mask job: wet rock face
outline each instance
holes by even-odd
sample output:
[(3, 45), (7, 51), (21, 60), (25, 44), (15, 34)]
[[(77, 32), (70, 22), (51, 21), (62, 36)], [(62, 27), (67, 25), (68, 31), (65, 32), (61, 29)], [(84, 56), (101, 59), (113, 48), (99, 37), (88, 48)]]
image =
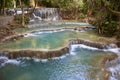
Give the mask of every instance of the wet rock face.
[(0, 58), (0, 65), (5, 62), (8, 60), (4, 58)]
[(119, 46), (115, 44), (109, 44), (105, 46), (108, 48), (117, 48)]
[[(21, 57), (32, 57), (30, 58), (34, 57), (37, 58), (46, 59), (50, 58), (57, 57), (61, 56), (69, 52), (69, 48), (68, 45), (66, 47), (56, 50), (46, 51), (36, 51), (28, 50), (14, 51), (9, 52), (9, 54), (7, 56), (11, 59), (15, 59)], [(91, 41), (87, 41), (80, 39), (73, 39), (75, 40), (70, 40), (70, 44), (69, 45), (76, 44), (84, 44), (88, 46), (96, 47), (101, 49), (105, 48), (104, 47), (102, 44), (90, 42)]]
[(14, 59), (22, 57), (27, 57), (34, 58), (32, 57), (36, 58), (45, 59), (56, 57), (59, 57), (63, 55), (68, 53), (69, 52), (69, 48), (68, 47), (64, 47), (64, 48), (56, 50), (50, 51), (35, 51), (27, 50), (15, 51), (8, 52), (10, 53), (7, 55), (9, 58), (10, 59)]
[(120, 41), (115, 44), (119, 47), (120, 47)]
[(5, 56), (6, 54), (6, 52), (2, 51), (0, 51), (0, 56)]
[(106, 68), (109, 73), (109, 79), (112, 80), (120, 80), (120, 58), (119, 57), (113, 60), (107, 61), (106, 64)]
[(97, 43), (98, 42), (93, 42), (85, 40), (79, 39), (73, 39), (75, 40), (70, 40), (70, 44), (82, 44), (93, 47), (97, 48), (102, 49), (106, 48), (105, 44)]
[[(41, 51), (27, 50), (13, 51), (7, 51), (9, 52), (5, 55), (7, 56), (11, 59), (14, 59), (24, 57), (37, 58), (46, 59), (55, 57), (59, 57), (65, 54), (69, 53), (70, 49), (69, 51), (69, 47), (73, 44), (83, 44), (88, 46), (93, 47), (100, 49), (106, 49), (110, 48), (108, 47), (113, 48), (117, 46), (114, 44), (104, 44), (95, 42), (87, 41), (89, 40), (77, 39), (71, 39), (73, 40), (69, 40), (69, 45), (65, 45), (67, 46), (60, 49), (47, 51)], [(4, 55), (3, 54), (3, 52), (1, 52), (0, 56)]]
[(3, 42), (6, 42), (16, 40), (25, 36), (21, 35), (13, 35), (8, 37), (7, 37), (1, 40), (1, 44)]
[(7, 52), (0, 51), (0, 65), (8, 60), (7, 58), (4, 57), (7, 55)]

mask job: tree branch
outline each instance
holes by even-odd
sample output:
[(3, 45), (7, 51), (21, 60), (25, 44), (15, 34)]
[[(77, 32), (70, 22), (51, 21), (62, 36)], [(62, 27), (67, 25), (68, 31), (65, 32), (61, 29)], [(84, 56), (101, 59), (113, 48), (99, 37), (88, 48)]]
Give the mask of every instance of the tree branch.
[(117, 16), (120, 16), (120, 12), (118, 11), (112, 10), (111, 8), (107, 7), (106, 7), (108, 11), (109, 11), (113, 14)]
[(108, 11), (117, 16), (120, 16), (120, 11), (116, 11), (110, 8), (107, 4), (105, 0), (102, 0), (102, 2)]

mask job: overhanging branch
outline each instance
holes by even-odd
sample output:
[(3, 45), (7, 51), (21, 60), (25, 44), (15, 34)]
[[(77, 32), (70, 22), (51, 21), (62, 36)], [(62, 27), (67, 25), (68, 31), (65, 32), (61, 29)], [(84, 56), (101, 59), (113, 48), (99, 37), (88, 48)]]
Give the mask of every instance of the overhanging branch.
[(120, 16), (120, 11), (116, 11), (110, 8), (107, 4), (105, 0), (101, 0), (104, 5), (108, 11), (117, 16)]
[(113, 14), (117, 16), (120, 16), (120, 12), (118, 11), (112, 10), (111, 8), (107, 7), (106, 7), (108, 11), (109, 11)]

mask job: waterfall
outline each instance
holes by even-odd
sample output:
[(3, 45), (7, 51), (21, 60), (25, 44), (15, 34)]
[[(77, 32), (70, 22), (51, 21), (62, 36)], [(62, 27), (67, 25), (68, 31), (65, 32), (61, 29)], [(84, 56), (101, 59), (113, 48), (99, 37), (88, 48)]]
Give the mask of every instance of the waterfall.
[(30, 22), (35, 21), (55, 21), (60, 19), (59, 13), (59, 9), (57, 8), (36, 8), (33, 13), (30, 17)]
[(8, 58), (6, 57), (7, 53), (6, 52), (0, 51), (0, 66), (1, 68), (2, 64), (6, 62), (7, 60), (8, 62)]
[(117, 59), (116, 57), (116, 59), (106, 63), (107, 71), (111, 72), (110, 73), (109, 80), (120, 80), (120, 58), (119, 55)]
[(115, 44), (109, 44), (105, 46), (107, 47), (105, 48), (110, 49), (117, 48), (119, 47)]
[[(116, 44), (110, 44), (107, 46), (108, 50), (109, 51), (110, 51), (116, 54), (117, 56), (118, 57), (114, 59), (109, 61), (110, 60), (107, 61), (105, 65), (107, 70), (110, 74), (109, 75), (109, 80), (120, 80), (120, 48), (118, 48)], [(112, 57), (113, 57), (113, 56), (112, 55)]]

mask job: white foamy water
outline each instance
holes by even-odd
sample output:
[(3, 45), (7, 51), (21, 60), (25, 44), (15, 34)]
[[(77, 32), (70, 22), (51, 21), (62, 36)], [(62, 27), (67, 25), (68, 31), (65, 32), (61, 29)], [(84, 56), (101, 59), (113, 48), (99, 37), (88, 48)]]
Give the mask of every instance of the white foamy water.
[(105, 49), (102, 51), (109, 51), (115, 53), (119, 56), (120, 54), (120, 48), (114, 48), (110, 49)]
[(53, 60), (66, 58), (69, 54), (64, 54), (66, 55), (63, 55), (59, 57), (55, 57), (51, 58)]
[(84, 30), (79, 30), (69, 29), (65, 28), (67, 29), (60, 29), (52, 30), (48, 30), (44, 31), (46, 30), (42, 31), (38, 31), (25, 34), (24, 37), (37, 36), (40, 34), (47, 33), (55, 33), (64, 31), (68, 30), (71, 31), (80, 32), (84, 32)]
[(75, 45), (71, 45), (70, 48), (70, 54), (72, 55), (76, 55), (75, 49), (77, 48), (81, 48), (93, 50), (100, 50), (97, 48), (91, 47), (81, 44), (73, 44)]
[(10, 64), (19, 65), (20, 63), (21, 62), (15, 59), (7, 59), (9, 58), (2, 56), (4, 57), (0, 57), (0, 67), (2, 67), (6, 65), (6, 64)]
[(118, 55), (118, 58), (107, 63), (109, 64), (106, 64), (110, 67), (107, 68), (107, 72), (108, 71), (111, 73), (109, 77), (109, 80), (120, 80), (120, 48), (111, 48), (110, 46), (110, 49), (100, 49), (91, 47), (81, 44), (74, 44), (76, 45), (71, 45), (71, 49), (70, 54), (72, 55), (76, 55), (75, 49), (78, 48), (83, 48), (93, 50), (99, 50), (107, 52), (110, 51), (108, 52), (112, 52)]
[(24, 37), (36, 36), (38, 36), (31, 33), (27, 33), (29, 34), (25, 34)]
[(104, 49), (103, 51), (109, 51), (114, 53), (118, 55), (118, 58), (114, 59), (116, 60), (109, 61), (106, 63), (107, 69), (107, 71), (111, 72), (110, 73), (109, 80), (120, 80), (120, 48), (116, 48), (118, 47), (114, 44), (110, 44), (110, 47), (109, 45), (107, 50)]
[[(10, 64), (19, 65), (22, 59), (26, 59), (29, 60), (33, 59), (35, 63), (36, 62), (40, 62), (45, 63), (50, 60), (48, 59), (40, 59), (34, 58), (24, 57), (19, 59), (19, 61), (16, 59), (9, 59), (6, 57), (0, 57), (0, 61), (1, 60), (4, 62), (0, 63), (0, 67), (2, 67), (6, 65), (6, 64)], [(120, 49), (119, 48), (109, 49), (104, 50), (106, 49), (100, 49), (92, 47), (87, 46), (82, 44), (75, 44), (70, 46), (70, 52), (69, 50), (70, 55), (76, 55), (77, 53), (75, 51), (76, 48), (82, 48), (92, 50), (109, 51), (112, 52), (119, 54), (120, 54)], [(115, 77), (117, 76), (115, 75), (119, 73), (120, 75), (120, 64), (116, 63), (116, 61), (112, 63), (114, 63), (114, 66), (111, 66), (106, 69), (111, 73), (111, 74), (110, 78), (109, 76), (110, 80), (117, 80)], [(67, 55), (62, 55), (61, 57), (57, 57), (51, 58), (53, 60), (66, 58), (69, 54), (65, 54)]]
[[(20, 66), (18, 65), (22, 62), (20, 61), (27, 60), (33, 60), (35, 62), (40, 62), (45, 63), (49, 61), (49, 59), (43, 59), (33, 58), (27, 57), (23, 57), (16, 59), (8, 59), (8, 57), (0, 57), (0, 67), (3, 67), (7, 64), (12, 64), (16, 65)], [(64, 59), (62, 58), (68, 57), (66, 56), (70, 54), (65, 54), (67, 55), (61, 55), (63, 56), (51, 58), (51, 60)], [(23, 61), (23, 63), (24, 63), (24, 62)]]
[(111, 73), (109, 77), (109, 80), (120, 80), (120, 57), (118, 57), (118, 58), (107, 63), (106, 65), (110, 67), (107, 67), (107, 71), (109, 71)]

